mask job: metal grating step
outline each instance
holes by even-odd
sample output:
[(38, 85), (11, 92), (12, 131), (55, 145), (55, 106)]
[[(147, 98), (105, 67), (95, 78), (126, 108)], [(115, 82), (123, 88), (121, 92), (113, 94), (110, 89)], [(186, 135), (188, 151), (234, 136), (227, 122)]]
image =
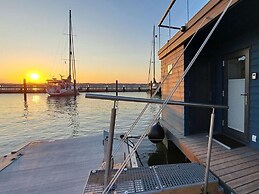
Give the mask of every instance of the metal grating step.
[[(177, 164), (161, 165), (149, 167), (133, 168), (124, 170), (116, 182), (114, 186), (114, 193), (152, 193), (161, 191), (166, 190), (172, 190), (186, 188), (194, 186), (199, 186), (199, 188), (204, 184), (204, 178), (205, 168), (201, 165), (193, 163), (186, 163), (182, 164)], [(84, 193), (102, 193), (103, 189), (104, 177), (104, 170), (97, 170), (90, 173), (89, 177)], [(209, 184), (217, 185), (218, 179), (214, 175), (210, 173), (209, 176)], [(114, 175), (116, 172), (116, 170), (112, 170), (111, 174)]]
[[(154, 167), (161, 183), (163, 188), (168, 187), (176, 187), (184, 185), (190, 185), (199, 183), (203, 183), (204, 181), (205, 168), (202, 166), (198, 164), (192, 163), (186, 163), (182, 164), (168, 165), (163, 165), (161, 169), (160, 165), (159, 167)], [(209, 180), (210, 182), (217, 181), (217, 178), (215, 177), (210, 173), (209, 176)]]

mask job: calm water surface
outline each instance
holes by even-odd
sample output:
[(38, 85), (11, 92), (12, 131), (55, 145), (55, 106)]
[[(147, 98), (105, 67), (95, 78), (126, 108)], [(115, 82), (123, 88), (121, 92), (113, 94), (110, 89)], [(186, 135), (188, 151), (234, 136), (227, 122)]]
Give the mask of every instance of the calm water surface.
[[(50, 97), (46, 94), (28, 94), (26, 104), (23, 99), (23, 94), (0, 94), (0, 100), (0, 156), (2, 156), (20, 148), (32, 141), (39, 140), (50, 140), (71, 138), (83, 136), (89, 136), (101, 134), (104, 129), (108, 130), (109, 128), (111, 108), (113, 107), (113, 101), (106, 101), (90, 99), (86, 99), (84, 94), (78, 95), (75, 100), (74, 97)], [(119, 133), (127, 131), (135, 120), (145, 105), (144, 103), (119, 102), (116, 124), (116, 132)], [(148, 109), (131, 135), (138, 135), (142, 133), (158, 111), (159, 107), (158, 105), (150, 105)], [(145, 140), (143, 148), (144, 147), (146, 153), (142, 153), (143, 158), (149, 152), (155, 152), (156, 146)], [(119, 95), (139, 97), (148, 97), (147, 93), (121, 93)], [(110, 95), (115, 95), (112, 93), (107, 93)]]

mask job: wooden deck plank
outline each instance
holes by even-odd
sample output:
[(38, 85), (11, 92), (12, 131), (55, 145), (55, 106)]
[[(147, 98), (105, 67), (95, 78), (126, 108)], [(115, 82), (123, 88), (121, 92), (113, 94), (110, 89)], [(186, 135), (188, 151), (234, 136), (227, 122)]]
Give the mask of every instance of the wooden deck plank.
[[(246, 146), (229, 150), (215, 142), (213, 142), (212, 150), (211, 165), (210, 170), (217, 176), (229, 187), (233, 189), (237, 193), (255, 193), (259, 194), (259, 151), (258, 151)], [(194, 136), (183, 136), (183, 134), (178, 134), (177, 137), (169, 134), (169, 139), (173, 141), (177, 146), (192, 162), (198, 162), (204, 165), (207, 157), (207, 145), (208, 139), (203, 133), (203, 136), (197, 136), (197, 141)], [(173, 128), (171, 131), (173, 135), (174, 133)]]
[[(229, 150), (225, 148), (222, 146), (221, 145), (222, 149), (216, 150), (217, 151), (212, 150), (212, 156), (215, 157), (223, 156), (221, 155), (224, 154), (229, 153), (235, 155), (233, 154), (238, 154), (238, 152), (242, 152), (244, 150), (247, 152), (249, 149), (247, 147), (243, 147)], [(203, 157), (198, 157), (201, 158)]]
[(195, 148), (203, 146), (201, 147), (206, 146), (207, 146), (206, 140), (205, 142), (204, 139), (201, 143), (201, 141), (196, 141), (198, 142), (193, 141), (189, 142), (184, 140), (181, 140), (182, 142), (190, 146), (194, 146), (191, 148)]
[(233, 173), (234, 172), (239, 171), (241, 169), (246, 169), (250, 167), (254, 167), (254, 166), (258, 165), (259, 161), (259, 159), (255, 159), (257, 160), (248, 161), (247, 163), (247, 161), (242, 163), (236, 164), (233, 165), (227, 168), (224, 168), (224, 170), (222, 169), (215, 171), (214, 169), (214, 171), (217, 175), (221, 177), (222, 176)]
[(235, 155), (227, 157), (226, 158), (222, 157), (215, 159), (217, 158), (212, 159), (211, 163), (211, 167), (212, 166), (223, 163), (234, 161), (239, 159), (243, 157), (248, 157), (254, 155), (254, 153), (247, 152), (245, 153), (241, 154), (243, 155)]
[(226, 182), (234, 180), (239, 178), (245, 176), (252, 174), (256, 172), (259, 172), (259, 163), (258, 165), (250, 167), (244, 168), (239, 168), (242, 170), (237, 170), (228, 174), (221, 176), (219, 177)]
[(245, 193), (254, 194), (259, 194), (259, 180), (255, 181), (254, 181), (243, 186), (239, 187), (236, 189), (234, 190), (238, 193), (247, 194)]
[[(208, 152), (207, 147), (206, 149), (202, 149), (195, 151), (193, 151), (193, 154), (198, 158), (200, 163), (205, 163), (207, 156), (207, 150)], [(215, 148), (212, 148), (212, 152), (222, 149), (218, 147), (217, 148), (213, 147)], [(191, 150), (192, 152), (192, 149)]]
[[(222, 154), (226, 152), (226, 149), (216, 149), (216, 150), (212, 148), (211, 156), (215, 157)], [(204, 155), (201, 154), (196, 156), (199, 156), (199, 160), (200, 158), (201, 160), (206, 158), (208, 156)]]
[(246, 157), (238, 159), (237, 160), (226, 163), (223, 163), (212, 166), (211, 168), (213, 171), (214, 172), (218, 172), (226, 169), (227, 168), (240, 164), (245, 163), (249, 161), (253, 161), (254, 160), (259, 159), (259, 155), (252, 155), (254, 156), (250, 156), (249, 159)]
[(228, 182), (226, 183), (229, 185), (235, 190), (241, 187), (241, 186), (250, 185), (255, 181), (258, 181), (259, 179), (259, 172), (258, 172), (245, 176), (242, 177)]
[[(252, 186), (249, 185), (250, 187), (251, 188), (256, 185), (257, 185), (255, 189), (255, 190), (252, 191), (248, 194), (258, 194), (259, 193), (258, 190), (259, 190), (258, 185), (259, 185), (259, 181), (254, 181), (256, 182), (250, 183), (254, 185)], [(239, 191), (239, 188), (236, 189)], [(243, 191), (241, 189), (241, 192), (240, 193)], [(244, 188), (240, 188), (242, 189)]]
[(193, 142), (195, 141), (189, 142), (188, 142), (184, 140), (182, 140), (182, 142), (189, 145), (190, 147), (191, 145), (193, 149), (198, 148), (205, 146), (207, 146), (207, 143), (205, 141), (201, 142), (200, 141), (198, 142)]
[[(207, 153), (208, 148), (206, 147), (202, 148), (198, 149), (200, 150), (193, 150), (191, 147), (191, 149), (196, 156), (204, 155), (203, 154), (204, 152)], [(215, 152), (223, 149), (222, 146), (213, 146), (212, 148), (212, 152)]]
[[(190, 145), (190, 149), (194, 150), (192, 151), (199, 150), (197, 151), (203, 150), (207, 150), (208, 148), (208, 142), (203, 142), (205, 143), (198, 145), (200, 146), (193, 146), (188, 144), (189, 147)], [(213, 144), (212, 148), (217, 148), (221, 146)]]
[(194, 136), (190, 138), (185, 138), (187, 137), (181, 139), (183, 140), (187, 143), (188, 141), (189, 144), (194, 143), (199, 143), (199, 142), (203, 143), (205, 139), (207, 139), (206, 135), (202, 135), (198, 136)]
[[(199, 150), (197, 151), (202, 150), (206, 150), (208, 145), (208, 142), (207, 141), (203, 141), (205, 142), (195, 145), (187, 143), (185, 143), (189, 146), (187, 147), (190, 147), (190, 150), (191, 148), (193, 152), (194, 151)], [(216, 145), (214, 145), (214, 147), (219, 147)]]
[(234, 152), (230, 150), (229, 151), (225, 150), (225, 152), (223, 152), (219, 155), (213, 155), (213, 154), (212, 152), (211, 158), (212, 162), (211, 164), (212, 166), (215, 165), (222, 163), (223, 163), (229, 160), (230, 161), (231, 161), (233, 156), (235, 160), (237, 156), (242, 158), (243, 153), (245, 155), (249, 153), (249, 155), (253, 153), (249, 152), (248, 151), (247, 149), (243, 149), (241, 150), (237, 151), (239, 152)]

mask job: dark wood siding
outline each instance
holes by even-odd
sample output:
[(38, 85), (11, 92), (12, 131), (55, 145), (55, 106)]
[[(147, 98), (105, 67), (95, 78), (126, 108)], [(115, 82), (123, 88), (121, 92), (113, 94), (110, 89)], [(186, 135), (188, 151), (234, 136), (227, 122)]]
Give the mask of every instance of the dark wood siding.
[[(257, 137), (257, 142), (254, 142), (250, 141), (250, 144), (254, 147), (259, 149), (259, 100), (259, 81), (258, 76), (256, 80), (251, 80), (250, 83), (250, 98), (249, 103), (250, 101), (249, 124), (250, 137), (251, 139), (252, 135), (256, 135)], [(251, 73), (254, 72), (259, 76), (259, 27), (258, 30), (253, 33), (254, 35), (252, 38), (252, 46), (250, 54), (251, 61), (250, 59), (251, 64), (251, 68), (250, 69)]]
[[(249, 145), (255, 148), (259, 149), (259, 77), (259, 20), (254, 18), (259, 18), (259, 12), (257, 11), (258, 5), (258, 0), (251, 0), (249, 1), (241, 1), (235, 8), (231, 9), (231, 12), (228, 12), (218, 27), (210, 40), (204, 49), (201, 56), (198, 59), (205, 55), (208, 59), (208, 65), (212, 65), (212, 72), (216, 73), (212, 78), (213, 85), (211, 89), (212, 95), (211, 103), (222, 104), (223, 78), (223, 73), (224, 69), (222, 65), (224, 58), (230, 54), (245, 49), (249, 49), (250, 57), (250, 65), (249, 96), (249, 108), (248, 121), (249, 141)], [(213, 23), (201, 32), (196, 39), (204, 40), (209, 30), (212, 27)], [(216, 129), (220, 128), (222, 120), (222, 115), (219, 110), (216, 113)], [(254, 71), (258, 76), (256, 80), (251, 80), (251, 75)], [(257, 136), (257, 142), (252, 142), (252, 135)], [(188, 89), (188, 84), (192, 84), (186, 80), (185, 85), (185, 90)], [(198, 42), (195, 50), (197, 50), (200, 44), (202, 43)], [(185, 116), (189, 112), (185, 110)], [(187, 94), (188, 90), (184, 93)], [(184, 118), (188, 120), (188, 117)], [(184, 58), (187, 59), (189, 56)]]
[[(185, 91), (186, 89), (185, 97), (185, 101), (193, 103), (211, 104), (211, 79), (210, 66), (206, 57), (200, 57), (194, 64), (186, 77), (185, 82)], [(185, 113), (186, 124), (185, 125), (185, 134), (187, 135), (210, 131), (209, 130), (211, 109), (206, 108), (194, 107), (185, 107), (186, 112)]]
[[(258, 74), (259, 76), (259, 29), (257, 26), (257, 29), (253, 29), (253, 31), (249, 31), (241, 34), (232, 38), (230, 38), (219, 47), (218, 50), (220, 50), (219, 56), (223, 57), (230, 53), (236, 52), (237, 51), (248, 48), (250, 53), (250, 68), (249, 93), (249, 102), (248, 125), (249, 145), (255, 148), (259, 149), (259, 142), (258, 144), (259, 136), (259, 79), (253, 80), (251, 78), (251, 74), (254, 72)], [(257, 142), (253, 142), (252, 139), (252, 135), (258, 136), (257, 137)], [(219, 69), (222, 67), (218, 67)]]

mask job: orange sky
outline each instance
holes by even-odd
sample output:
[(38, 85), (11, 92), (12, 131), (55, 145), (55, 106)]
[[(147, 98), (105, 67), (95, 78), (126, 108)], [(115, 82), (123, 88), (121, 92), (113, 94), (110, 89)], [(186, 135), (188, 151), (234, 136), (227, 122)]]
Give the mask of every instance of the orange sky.
[[(151, 47), (152, 49), (153, 26), (158, 23), (171, 1), (172, 0), (141, 0), (121, 1), (89, 0), (85, 1), (81, 0), (76, 0), (72, 1), (68, 0), (57, 1), (49, 0), (40, 1), (30, 0), (9, 0), (1, 2), (0, 13), (1, 22), (0, 51), (0, 83), (21, 83), (25, 77), (28, 82), (33, 81), (29, 78), (31, 73), (38, 73), (40, 76), (38, 82), (45, 82), (45, 80), (54, 77), (59, 78), (60, 74), (66, 77), (68, 68), (64, 62), (67, 58), (68, 51), (67, 47), (68, 43), (67, 31), (68, 27), (68, 10), (72, 9), (72, 17), (74, 40), (77, 69), (77, 82), (101, 82), (105, 83), (118, 81), (121, 82), (147, 83)], [(174, 26), (180, 26), (186, 23), (185, 3), (177, 0), (171, 16)], [(156, 40), (156, 55), (159, 48), (159, 44), (163, 46), (174, 32), (168, 33), (168, 29), (162, 29), (160, 38)], [(156, 80), (160, 82), (160, 62), (156, 57)], [(199, 2), (205, 3), (209, 0), (201, 0)]]

